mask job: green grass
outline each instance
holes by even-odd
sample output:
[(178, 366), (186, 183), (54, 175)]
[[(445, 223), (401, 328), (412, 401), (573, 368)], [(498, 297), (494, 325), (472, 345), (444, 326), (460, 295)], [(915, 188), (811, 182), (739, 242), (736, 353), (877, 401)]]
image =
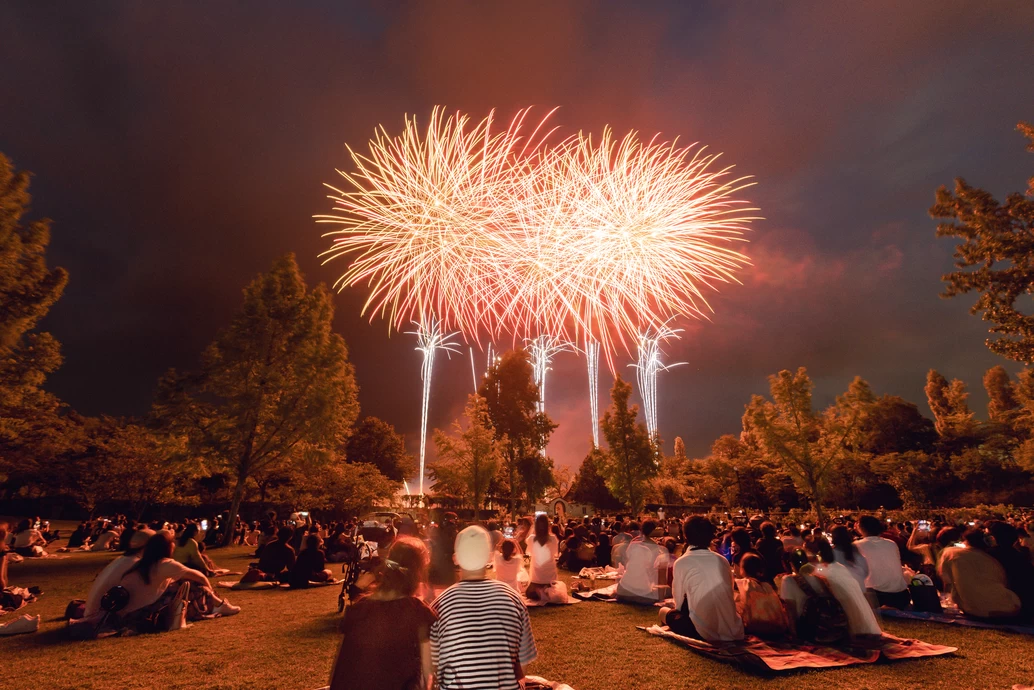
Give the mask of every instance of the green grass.
[[(187, 630), (172, 633), (81, 642), (66, 639), (60, 617), (69, 599), (83, 598), (93, 577), (113, 555), (81, 553), (64, 560), (35, 560), (10, 566), (12, 585), (40, 585), (45, 596), (20, 612), (42, 615), (39, 633), (0, 639), (3, 688), (59, 688), (131, 690), (140, 688), (289, 689), (310, 690), (326, 684), (337, 644), (336, 586), (300, 591), (229, 592), (230, 600), (244, 609), (235, 617), (196, 623)], [(804, 688), (1005, 688), (1034, 681), (1034, 639), (992, 631), (892, 620), (885, 627), (892, 634), (960, 647), (957, 656), (762, 677), (699, 656), (634, 628), (655, 622), (653, 610), (601, 603), (582, 603), (574, 606), (530, 609), (540, 658), (527, 669), (529, 673), (568, 683), (578, 690), (667, 690), (671, 688), (763, 688), (797, 690)], [(242, 571), (250, 559), (246, 548), (212, 551), (218, 565)]]

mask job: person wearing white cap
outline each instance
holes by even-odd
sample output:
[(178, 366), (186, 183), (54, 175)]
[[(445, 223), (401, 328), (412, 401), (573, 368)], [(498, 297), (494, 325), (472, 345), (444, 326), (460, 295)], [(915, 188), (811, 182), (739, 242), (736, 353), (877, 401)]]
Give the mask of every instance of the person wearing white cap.
[(461, 570), (461, 580), (441, 593), (432, 604), (438, 618), (431, 628), (431, 650), (440, 690), (519, 690), (524, 666), (536, 658), (537, 653), (526, 606), (519, 594), (502, 582), (486, 577), (486, 567), (492, 556), (492, 538), (488, 531), (478, 526), (471, 526), (461, 531), (455, 539), (455, 560)]

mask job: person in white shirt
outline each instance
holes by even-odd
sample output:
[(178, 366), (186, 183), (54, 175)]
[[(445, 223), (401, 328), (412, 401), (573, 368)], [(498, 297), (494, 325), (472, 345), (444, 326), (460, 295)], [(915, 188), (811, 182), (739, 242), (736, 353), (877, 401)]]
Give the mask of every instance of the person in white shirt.
[(119, 534), (112, 527), (110, 523), (105, 523), (104, 529), (94, 542), (89, 547), (88, 551), (109, 551), (114, 549), (117, 544)]
[(19, 523), (14, 531), (7, 538), (8, 544), (15, 553), (24, 557), (37, 557), (46, 555), (45, 548), (48, 544), (40, 531), (32, 526), (32, 520), (24, 519)]
[(744, 634), (743, 622), (736, 610), (732, 569), (725, 558), (709, 549), (714, 533), (714, 526), (703, 516), (692, 516), (684, 522), (683, 531), (689, 549), (673, 565), (672, 586), (675, 608), (661, 607), (659, 616), (661, 623), (677, 634), (711, 642), (726, 642), (743, 640)]
[(855, 542), (855, 546), (867, 562), (869, 572), (865, 582), (866, 588), (874, 593), (880, 605), (901, 609), (907, 608), (911, 602), (907, 581), (904, 575), (900, 558), (900, 552), (896, 543), (880, 536), (883, 531), (883, 523), (875, 516), (863, 516), (859, 521), (858, 525), (863, 538)]
[(616, 596), (619, 601), (638, 604), (651, 605), (662, 599), (663, 589), (667, 584), (667, 570), (669, 562), (668, 551), (650, 538), (657, 526), (653, 520), (645, 520), (641, 528), (643, 535), (632, 540), (625, 551), (625, 569), (617, 585)]
[(868, 564), (865, 558), (857, 548), (854, 542), (853, 537), (849, 529), (843, 525), (839, 525), (832, 530), (831, 534), (835, 561), (841, 564), (850, 572), (864, 592), (869, 572)]
[[(148, 621), (149, 614), (162, 610), (165, 603), (185, 600), (187, 596), (198, 605), (190, 608), (202, 612), (209, 612), (217, 617), (237, 614), (241, 609), (215, 595), (206, 576), (172, 559), (174, 545), (171, 532), (162, 530), (150, 537), (142, 550), (140, 559), (127, 570), (118, 583), (129, 592), (128, 604), (118, 613), (126, 623), (136, 625)], [(174, 619), (159, 623), (159, 629), (167, 629), (169, 624), (175, 625)], [(190, 584), (194, 587), (183, 587)]]
[(111, 588), (119, 584), (123, 577), (140, 559), (140, 552), (155, 532), (149, 529), (142, 529), (134, 532), (130, 541), (129, 548), (124, 554), (113, 560), (102, 570), (93, 583), (87, 595), (86, 599), (84, 616), (88, 617), (100, 612), (102, 598)]
[[(828, 541), (820, 537), (808, 541), (805, 546), (806, 552), (796, 551), (791, 556), (791, 563), (795, 573), (804, 576), (814, 593), (823, 593), (822, 579), (828, 585), (830, 593), (841, 605), (847, 618), (848, 633), (851, 637), (882, 636), (882, 630), (862, 588), (849, 570), (835, 560), (834, 552)], [(803, 612), (808, 596), (791, 576), (783, 576), (780, 583), (780, 596), (794, 621)], [(807, 553), (798, 560), (798, 554)]]
[(548, 517), (544, 514), (536, 515), (532, 537), (527, 541), (528, 553), (530, 557), (530, 582), (525, 594), (527, 598), (536, 601), (549, 599), (549, 591), (557, 579), (557, 568), (556, 561), (559, 550), (559, 542), (556, 536), (550, 532)]
[(516, 592), (521, 593), (518, 574), (523, 572), (523, 555), (513, 539), (504, 538), (498, 550), (494, 552), (494, 564), (496, 579), (507, 584)]

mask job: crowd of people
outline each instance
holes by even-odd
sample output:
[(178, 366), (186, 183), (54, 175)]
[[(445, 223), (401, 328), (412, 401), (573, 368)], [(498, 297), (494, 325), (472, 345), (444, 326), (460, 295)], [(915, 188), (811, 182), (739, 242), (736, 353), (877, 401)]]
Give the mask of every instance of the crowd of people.
[[(412, 520), (319, 523), (306, 514), (278, 520), (272, 512), (259, 522), (235, 526), (231, 541), (254, 547), (255, 558), (241, 582), (272, 582), (300, 589), (332, 579), (329, 563), (353, 563), (362, 542), (375, 543), (378, 553), (370, 587), (344, 611), (342, 640), (332, 674), (331, 688), (366, 687), (516, 688), (536, 653), (527, 604), (565, 603), (570, 595), (559, 571), (583, 572), (614, 580), (613, 595), (620, 603), (657, 606), (660, 623), (677, 634), (714, 643), (737, 642), (747, 635), (828, 644), (881, 635), (879, 608), (939, 610), (943, 603), (979, 620), (1008, 623), (1034, 622), (1034, 524), (1016, 515), (958, 524), (939, 519), (897, 522), (876, 515), (842, 516), (825, 525), (785, 523), (763, 517), (598, 517), (564, 520), (542, 514), (463, 527), (452, 512), (426, 528)], [(240, 609), (216, 594), (209, 577), (224, 572), (208, 556), (206, 546), (219, 542), (218, 518), (137, 525), (120, 517), (79, 524), (72, 536), (81, 548), (96, 544), (122, 552), (97, 575), (84, 598), (69, 605), (69, 627), (78, 638), (113, 632), (154, 632), (177, 629), (190, 621), (236, 614)], [(0, 523), (0, 586), (8, 591), (8, 556), (38, 556), (56, 537), (42, 521), (27, 519), (12, 530)]]

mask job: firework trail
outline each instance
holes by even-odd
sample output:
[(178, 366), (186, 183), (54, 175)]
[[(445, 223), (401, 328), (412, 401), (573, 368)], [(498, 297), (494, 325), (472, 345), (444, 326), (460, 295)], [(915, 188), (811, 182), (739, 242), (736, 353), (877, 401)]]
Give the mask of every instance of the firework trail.
[(659, 372), (668, 370), (685, 363), (663, 364), (661, 344), (669, 339), (678, 339), (682, 329), (673, 329), (666, 323), (660, 327), (648, 329), (640, 336), (638, 350), (638, 364), (629, 365), (636, 369), (637, 381), (644, 408), (644, 415), (649, 435), (652, 441), (656, 442), (658, 435), (657, 392), (657, 376)]
[(599, 448), (599, 423), (598, 400), (598, 376), (600, 345), (597, 341), (587, 340), (585, 347), (589, 388), (589, 402), (593, 442), (595, 448)]
[(422, 390), (421, 432), (420, 443), (419, 472), (419, 495), (424, 496), (423, 486), (425, 471), (425, 462), (427, 431), (427, 424), (432, 376), (435, 356), (439, 350), (444, 351), (448, 357), (452, 353), (458, 353), (457, 344), (453, 339), (458, 333), (445, 333), (441, 328), (441, 323), (432, 317), (414, 323), (417, 327), (417, 331), (409, 333), (416, 336), (418, 344), (416, 349), (422, 353), (423, 359), (421, 372)]

